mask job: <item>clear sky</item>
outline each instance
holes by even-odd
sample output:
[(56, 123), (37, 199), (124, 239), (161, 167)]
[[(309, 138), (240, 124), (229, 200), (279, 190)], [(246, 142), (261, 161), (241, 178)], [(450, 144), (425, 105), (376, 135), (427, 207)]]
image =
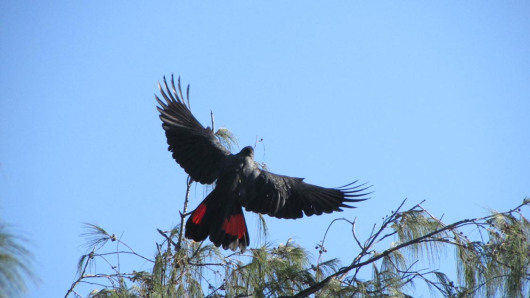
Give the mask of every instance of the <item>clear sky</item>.
[[(450, 221), (484, 215), (491, 209), (505, 210), (520, 203), (530, 192), (530, 2), (526, 1), (498, 1), (186, 1), (1, 1), (0, 15), (0, 216), (26, 238), (36, 258), (36, 272), (42, 283), (32, 288), (29, 297), (63, 297), (74, 279), (78, 258), (85, 253), (82, 222), (95, 223), (118, 235), (140, 253), (151, 257), (161, 239), (155, 228), (168, 229), (177, 224), (185, 189), (185, 172), (170, 158), (153, 95), (162, 76), (174, 73), (191, 85), (191, 105), (195, 116), (206, 126), (213, 110), (217, 125), (230, 129), (239, 138), (240, 148), (264, 139), (256, 148), (256, 159), (266, 163), (272, 172), (305, 178), (311, 183), (333, 187), (358, 179), (373, 185), (372, 199), (342, 213), (297, 220), (269, 220), (270, 241), (282, 243), (291, 237), (310, 250), (322, 237), (329, 222), (338, 217), (357, 218), (359, 233), (365, 234), (406, 197), (408, 208), (426, 199), (424, 206), (433, 214)], [(333, 228), (327, 243), (328, 257), (339, 256), (347, 264), (356, 253), (348, 226), (339, 224)], [(247, 214), (252, 246), (256, 244), (256, 216)], [(190, 206), (196, 206), (203, 197), (203, 188), (197, 187)], [(148, 270), (150, 265), (139, 261), (133, 268)], [(92, 287), (83, 287), (81, 293), (86, 295)]]

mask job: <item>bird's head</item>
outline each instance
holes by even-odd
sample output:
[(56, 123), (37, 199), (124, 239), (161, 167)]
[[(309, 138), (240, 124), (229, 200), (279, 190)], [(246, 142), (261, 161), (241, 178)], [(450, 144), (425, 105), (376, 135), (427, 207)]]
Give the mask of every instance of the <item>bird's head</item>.
[(240, 151), (239, 155), (247, 156), (253, 159), (254, 155), (254, 149), (250, 146), (246, 146)]

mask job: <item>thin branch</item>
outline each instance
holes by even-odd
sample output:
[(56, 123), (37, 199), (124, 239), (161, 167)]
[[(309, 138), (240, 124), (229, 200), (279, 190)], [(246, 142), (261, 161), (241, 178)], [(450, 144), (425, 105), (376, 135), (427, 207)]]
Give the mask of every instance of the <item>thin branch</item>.
[(337, 221), (342, 220), (347, 222), (351, 224), (353, 224), (353, 223), (345, 218), (336, 218), (329, 224), (326, 230), (320, 245), (321, 248), (319, 252), (319, 255), (317, 263), (321, 263), (320, 262), (322, 255), (325, 251), (324, 247), (324, 243), (326, 239), (328, 233), (332, 225)]
[(68, 297), (69, 294), (74, 292), (74, 288), (81, 282), (84, 277), (86, 271), (89, 263), (93, 256), (94, 251), (92, 251), (86, 261), (82, 271), (80, 274), (78, 279), (73, 283), (72, 284), (70, 288), (67, 292), (65, 296), (65, 298)]
[(355, 231), (356, 223), (357, 218), (354, 218), (354, 220), (352, 224), (352, 233), (354, 238), (360, 249), (364, 248), (363, 247), (361, 243), (356, 234), (356, 229)]
[(212, 132), (215, 132), (215, 125), (214, 114), (212, 110), (211, 111), (211, 121), (212, 129), (211, 127)]
[(183, 211), (180, 215), (181, 215), (181, 219), (179, 231), (179, 236), (176, 248), (178, 251), (181, 247), (181, 246), (183, 238), (184, 222), (188, 205), (190, 192), (191, 186), (193, 182), (193, 181), (189, 175), (187, 178), (187, 182), (186, 193), (184, 202)]
[(168, 242), (168, 243), (172, 244), (175, 248), (178, 248), (178, 244), (173, 241), (170, 237), (165, 234), (165, 232), (159, 229), (156, 230), (160, 233), (158, 234), (162, 235)]
[(116, 252), (100, 253), (93, 255), (96, 256), (101, 256), (117, 254), (129, 254), (134, 255), (152, 263), (155, 263), (155, 261), (145, 257), (137, 253), (128, 251), (114, 251)]

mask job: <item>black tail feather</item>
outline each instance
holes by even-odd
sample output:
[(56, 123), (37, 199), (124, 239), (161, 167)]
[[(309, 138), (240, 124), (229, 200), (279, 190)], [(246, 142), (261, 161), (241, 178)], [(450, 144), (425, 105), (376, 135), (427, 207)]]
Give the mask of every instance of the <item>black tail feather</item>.
[(214, 245), (218, 247), (221, 246), (225, 249), (230, 249), (234, 251), (239, 248), (241, 252), (245, 251), (250, 242), (246, 223), (241, 205), (237, 201), (230, 204), (224, 204), (213, 198), (215, 191), (207, 196), (191, 214), (186, 223), (186, 227), (185, 234), (186, 238), (199, 242), (205, 240), (208, 236)]

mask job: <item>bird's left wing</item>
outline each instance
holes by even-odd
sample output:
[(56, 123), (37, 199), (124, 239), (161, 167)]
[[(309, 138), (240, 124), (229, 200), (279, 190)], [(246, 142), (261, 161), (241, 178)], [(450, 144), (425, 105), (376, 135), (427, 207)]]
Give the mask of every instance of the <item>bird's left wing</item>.
[(159, 82), (159, 87), (161, 94), (165, 100), (165, 103), (155, 95), (158, 104), (157, 109), (160, 113), (160, 117), (167, 138), (167, 142), (169, 146), (168, 150), (172, 152), (172, 156), (191, 177), (192, 179), (201, 183), (212, 184), (218, 177), (219, 169), (222, 162), (230, 153), (226, 148), (221, 145), (214, 133), (210, 128), (204, 128), (191, 112), (188, 105), (184, 102), (180, 85), (180, 77), (178, 83), (178, 93), (172, 76), (171, 83), (172, 89), (170, 89), (164, 76), (164, 80), (165, 92)]
[(349, 184), (338, 188), (326, 188), (306, 183), (300, 178), (278, 175), (267, 171), (256, 169), (253, 175), (246, 177), (245, 182), (240, 185), (240, 200), (246, 210), (260, 213), (279, 218), (287, 218), (291, 219), (314, 215), (320, 215), (323, 213), (330, 213), (334, 211), (341, 211), (343, 207), (353, 208), (346, 204), (366, 200), (366, 198), (359, 198), (368, 194), (364, 191), (368, 188), (361, 185), (354, 186), (355, 182)]

